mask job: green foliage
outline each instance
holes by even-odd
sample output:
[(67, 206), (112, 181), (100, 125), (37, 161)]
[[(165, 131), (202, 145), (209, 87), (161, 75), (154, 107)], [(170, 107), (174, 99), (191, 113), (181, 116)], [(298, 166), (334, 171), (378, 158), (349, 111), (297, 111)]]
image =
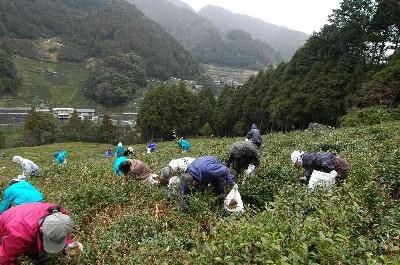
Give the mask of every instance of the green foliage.
[(5, 148), (6, 142), (6, 136), (5, 134), (1, 129), (0, 134), (0, 148)]
[(377, 106), (361, 109), (355, 109), (340, 119), (340, 123), (342, 127), (366, 126), (371, 125), (378, 124), (389, 121), (400, 120), (400, 109), (392, 109), (382, 106)]
[(205, 136), (210, 136), (212, 134), (212, 130), (210, 125), (209, 123), (205, 123), (202, 128), (201, 130), (201, 134)]
[(41, 145), (54, 142), (58, 134), (58, 121), (52, 114), (48, 113), (44, 113), (38, 112), (33, 108), (27, 117), (24, 126), (23, 134), (24, 136), (25, 144), (29, 146)]
[(18, 43), (18, 47), (12, 48), (14, 52), (23, 55), (29, 54), (31, 59), (34, 53), (31, 45), (27, 51), (21, 48), (26, 44), (26, 39), (34, 41), (40, 38), (48, 39), (58, 37), (63, 45), (59, 53), (59, 59), (70, 61), (81, 61), (90, 57), (102, 58), (118, 53), (134, 52), (143, 58), (149, 75), (160, 78), (165, 79), (171, 76), (190, 77), (198, 76), (200, 72), (199, 64), (195, 60), (172, 36), (168, 35), (161, 26), (148, 19), (133, 5), (122, 0), (113, 1), (105, 0), (94, 1), (90, 0), (81, 1), (59, 0), (52, 1), (42, 0), (32, 2), (31, 0), (15, 1), (6, 0), (0, 7), (2, 18), (0, 22), (0, 38), (8, 38)]
[(146, 78), (145, 67), (141, 57), (138, 56), (133, 53), (129, 53), (125, 54), (118, 54), (114, 56), (109, 56), (102, 60), (95, 63), (90, 72), (87, 79), (83, 82), (84, 92), (86, 96), (99, 102), (107, 106), (117, 106), (126, 103), (135, 96), (135, 93), (138, 88), (146, 86)]
[(363, 105), (373, 105), (384, 104), (388, 106), (397, 106), (400, 102), (400, 49), (398, 48), (394, 55), (390, 59), (388, 64), (381, 70), (375, 73), (371, 80), (363, 84), (363, 89), (361, 92), (360, 100)]
[(103, 117), (102, 122), (99, 128), (98, 135), (99, 133), (99, 137), (98, 138), (100, 142), (106, 143), (115, 142), (115, 129), (112, 123), (111, 117), (109, 114), (105, 114)]
[(166, 86), (162, 85), (155, 88), (150, 88), (143, 101), (141, 104), (138, 116), (137, 125), (145, 139), (147, 141), (151, 139), (162, 139), (169, 140), (173, 139), (171, 131), (175, 128), (177, 135), (193, 135), (198, 132), (200, 128), (198, 122), (197, 113), (196, 98), (194, 94), (184, 86), (186, 85), (182, 83), (178, 85)]
[(15, 64), (12, 55), (1, 49), (0, 50), (0, 95), (2, 95), (15, 92), (17, 89), (19, 84), (19, 80), (17, 76), (17, 72)]
[(223, 38), (226, 31), (221, 32), (207, 19), (186, 8), (180, 8), (170, 2), (163, 0), (129, 0), (145, 13), (149, 17), (165, 27), (167, 31), (177, 39), (184, 47), (198, 58), (202, 63), (210, 63), (224, 65), (234, 67), (240, 67), (259, 70), (271, 64), (275, 65), (283, 61), (283, 57), (273, 48), (266, 42), (259, 40), (255, 40), (246, 32), (239, 30), (232, 30), (226, 34), (226, 38)]
[[(385, 64), (387, 52), (379, 53), (391, 49), (397, 49), (397, 41), (381, 32), (397, 31), (399, 23), (393, 21), (399, 4), (391, 1), (383, 1), (363, 0), (359, 1), (343, 0), (340, 9), (334, 10), (333, 14), (329, 17), (330, 25), (325, 25), (320, 31), (313, 34), (307, 41), (304, 46), (297, 51), (289, 62), (260, 72), (256, 77), (250, 78), (244, 86), (238, 89), (226, 87), (218, 100), (213, 125), (219, 135), (229, 136), (234, 134), (234, 124), (244, 124), (245, 129), (253, 123), (259, 124), (259, 128), (263, 131), (282, 130), (286, 131), (298, 128), (306, 128), (310, 122), (315, 122), (335, 126), (339, 124), (339, 118), (345, 114), (347, 110), (361, 103), (365, 105), (378, 104), (386, 104), (394, 107), (398, 102), (398, 56), (397, 51), (388, 64)], [(379, 30), (373, 32), (373, 23), (377, 23), (379, 15)], [(381, 49), (371, 49), (371, 47), (381, 47)], [(382, 33), (382, 38), (375, 37)], [(380, 12), (387, 14), (383, 16)]]
[(212, 63), (221, 65), (225, 65), (233, 67), (237, 67), (260, 70), (270, 65), (276, 65), (283, 61), (283, 57), (268, 44), (260, 40), (253, 40), (249, 33), (239, 30), (233, 30), (228, 32), (225, 39), (221, 39), (218, 35), (212, 40), (203, 41), (193, 52), (203, 63)]
[[(18, 154), (36, 162), (41, 167), (41, 176), (30, 180), (43, 192), (47, 201), (55, 202), (69, 210), (74, 221), (73, 239), (82, 242), (87, 253), (70, 258), (63, 255), (52, 255), (50, 264), (168, 264), (172, 263), (193, 264), (339, 264), (397, 264), (400, 256), (398, 235), (400, 231), (399, 207), (396, 178), (399, 166), (399, 122), (389, 122), (378, 125), (340, 129), (315, 133), (297, 131), (288, 133), (277, 133), (265, 135), (261, 151), (260, 168), (242, 184), (242, 177), (235, 175), (245, 206), (245, 212), (237, 215), (225, 214), (222, 207), (223, 197), (216, 197), (211, 188), (203, 192), (193, 192), (189, 198), (189, 210), (185, 213), (178, 212), (180, 203), (177, 195), (168, 200), (165, 186), (155, 187), (133, 180), (123, 187), (121, 179), (113, 174), (112, 167), (113, 161), (103, 158), (104, 151), (110, 144), (60, 143), (30, 148), (5, 149), (8, 157)], [(311, 192), (297, 181), (304, 174), (303, 170), (294, 168), (290, 160), (290, 152), (299, 148), (309, 152), (323, 149), (340, 150), (339, 154), (349, 161), (351, 168), (349, 176), (345, 183), (330, 190), (321, 189)], [(146, 145), (133, 145), (138, 160), (145, 161), (156, 173), (172, 159), (182, 155), (174, 142), (159, 142), (157, 153), (145, 155)], [(190, 156), (212, 155), (223, 159), (231, 144), (241, 138), (230, 139), (214, 138), (210, 139), (191, 139), (192, 147)], [(62, 167), (55, 167), (51, 154), (60, 147), (68, 151), (68, 164)], [(17, 175), (20, 169), (5, 158), (2, 165), (10, 176)], [(8, 186), (8, 179), (4, 178), (0, 181), (1, 188)]]
[(70, 119), (67, 122), (60, 126), (60, 132), (62, 141), (68, 142), (73, 142), (78, 141), (80, 140), (81, 132), (81, 122), (79, 118), (78, 114), (75, 110), (71, 115)]

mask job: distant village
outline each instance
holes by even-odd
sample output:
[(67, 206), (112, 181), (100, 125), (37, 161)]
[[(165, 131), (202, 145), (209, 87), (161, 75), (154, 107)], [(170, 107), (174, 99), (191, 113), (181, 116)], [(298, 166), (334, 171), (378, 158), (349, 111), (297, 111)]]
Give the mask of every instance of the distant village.
[[(76, 108), (66, 107), (64, 108), (54, 108), (50, 109), (46, 108), (37, 108), (36, 111), (41, 112), (47, 113), (51, 113), (62, 123), (67, 121), (70, 119), (73, 112), (76, 111), (80, 120), (89, 120), (95, 122), (100, 122), (102, 117), (96, 109), (84, 108)], [(25, 122), (27, 116), (31, 110), (31, 108), (26, 108), (16, 107), (14, 108), (0, 108), (0, 125), (20, 124)], [(114, 125), (128, 126), (133, 127), (138, 113), (130, 112), (119, 114), (115, 114), (111, 115), (112, 121)]]

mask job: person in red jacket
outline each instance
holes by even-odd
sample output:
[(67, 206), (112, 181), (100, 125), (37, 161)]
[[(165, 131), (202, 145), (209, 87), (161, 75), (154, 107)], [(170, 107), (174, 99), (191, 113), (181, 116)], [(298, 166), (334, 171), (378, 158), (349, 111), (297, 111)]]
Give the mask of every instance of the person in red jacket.
[(51, 203), (30, 203), (14, 207), (6, 211), (0, 215), (0, 265), (15, 265), (17, 259), (20, 255), (24, 254), (30, 258), (34, 264), (42, 264), (48, 257), (48, 253), (52, 254), (60, 252), (70, 255), (83, 252), (83, 245), (79, 242), (72, 242), (71, 236), (72, 228), (72, 222), (67, 211), (63, 208)]

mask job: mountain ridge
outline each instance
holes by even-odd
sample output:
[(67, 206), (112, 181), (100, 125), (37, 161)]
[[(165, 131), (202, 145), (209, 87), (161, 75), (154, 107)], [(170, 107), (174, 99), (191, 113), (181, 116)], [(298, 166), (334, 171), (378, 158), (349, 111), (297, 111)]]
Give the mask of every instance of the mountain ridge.
[[(227, 32), (236, 29), (243, 30), (251, 34), (253, 38), (262, 40), (270, 44), (275, 49), (281, 53), (284, 56), (285, 60), (289, 60), (293, 55), (297, 49), (303, 45), (309, 36), (305, 33), (267, 22), (259, 18), (256, 18), (248, 15), (238, 14), (221, 7), (212, 5), (208, 5), (199, 10), (198, 14), (208, 19), (222, 32)], [(229, 20), (229, 24), (225, 22)]]

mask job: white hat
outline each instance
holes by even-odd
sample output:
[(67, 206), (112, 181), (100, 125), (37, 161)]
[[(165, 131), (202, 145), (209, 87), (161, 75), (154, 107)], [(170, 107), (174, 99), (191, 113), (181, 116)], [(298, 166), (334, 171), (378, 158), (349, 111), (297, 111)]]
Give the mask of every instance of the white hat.
[(12, 162), (17, 163), (22, 163), (20, 162), (24, 159), (23, 158), (19, 156), (15, 156), (12, 158)]
[(295, 150), (297, 151), (292, 152), (291, 156), (291, 160), (294, 165), (297, 161), (299, 161), (300, 160), (301, 162), (301, 158), (304, 154), (304, 152), (299, 150)]
[(126, 150), (133, 152), (133, 148), (132, 147), (128, 147), (128, 149)]
[(122, 146), (122, 142), (119, 142), (118, 147)]

